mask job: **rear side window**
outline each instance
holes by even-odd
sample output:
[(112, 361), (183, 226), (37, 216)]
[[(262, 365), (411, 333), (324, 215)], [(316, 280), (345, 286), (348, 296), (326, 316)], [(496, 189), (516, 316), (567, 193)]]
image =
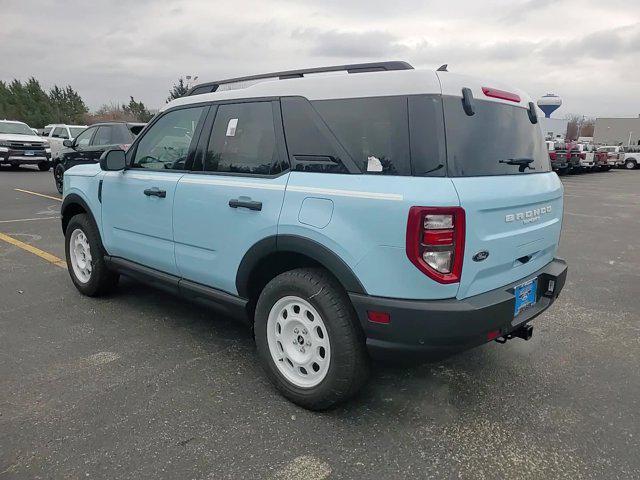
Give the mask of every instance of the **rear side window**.
[(204, 171), (255, 174), (270, 174), (273, 165), (277, 157), (273, 110), (271, 102), (253, 102), (251, 103), (225, 104), (218, 107), (204, 163)]
[(443, 97), (446, 136), (448, 172), (450, 176), (475, 176), (541, 173), (550, 171), (549, 156), (538, 124), (532, 124), (525, 108), (490, 101), (474, 100), (475, 113), (472, 117), (465, 114), (460, 97)]
[(376, 97), (369, 98), (327, 100), (313, 101), (312, 104), (361, 171), (368, 173), (379, 173), (393, 175), (411, 175), (407, 102), (406, 97)]

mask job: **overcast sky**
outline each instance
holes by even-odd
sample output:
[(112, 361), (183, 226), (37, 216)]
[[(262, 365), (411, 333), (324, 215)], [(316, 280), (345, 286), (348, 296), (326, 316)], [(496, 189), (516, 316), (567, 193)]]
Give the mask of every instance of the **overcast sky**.
[(558, 93), (565, 103), (554, 117), (574, 113), (597, 116), (635, 116), (640, 114), (640, 0), (304, 0), (196, 0), (192, 1), (140, 0), (0, 0), (0, 80), (38, 78), (45, 87), (70, 84), (79, 91), (91, 109), (113, 101), (124, 102), (131, 94), (151, 108), (161, 107), (173, 82), (180, 76), (197, 74), (201, 81), (284, 69), (378, 60), (407, 60), (416, 67), (434, 68), (448, 62), (450, 71), (493, 77), (524, 89), (536, 98), (548, 92)]

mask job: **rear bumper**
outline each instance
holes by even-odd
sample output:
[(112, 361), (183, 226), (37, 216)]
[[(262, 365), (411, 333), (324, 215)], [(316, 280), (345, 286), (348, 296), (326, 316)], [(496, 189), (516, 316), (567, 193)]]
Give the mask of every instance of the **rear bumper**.
[[(504, 287), (461, 300), (456, 299), (436, 300), (431, 301), (394, 299), (356, 294), (349, 294), (367, 339), (367, 346), (372, 350), (411, 352), (435, 350), (464, 350), (487, 342), (489, 332), (500, 331), (500, 336), (506, 335), (539, 315), (553, 303), (562, 289), (566, 280), (567, 266), (563, 260), (555, 259), (544, 267), (531, 275)], [(515, 307), (514, 288), (528, 280), (538, 277), (537, 303), (520, 313), (517, 317), (513, 316)], [(367, 311), (385, 312), (390, 314), (390, 324), (371, 323), (367, 317)], [(554, 283), (553, 291), (547, 292), (551, 279)]]

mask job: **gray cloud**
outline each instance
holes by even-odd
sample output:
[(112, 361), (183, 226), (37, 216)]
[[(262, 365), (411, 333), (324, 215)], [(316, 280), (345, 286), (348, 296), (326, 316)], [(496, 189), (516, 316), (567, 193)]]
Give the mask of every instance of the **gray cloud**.
[[(640, 61), (640, 3), (636, 0), (611, 0), (605, 4), (596, 0), (526, 0), (516, 4), (507, 0), (452, 0), (447, 3), (416, 0), (328, 0), (323, 2), (280, 0), (240, 0), (227, 4), (207, 0), (81, 1), (0, 0), (4, 20), (0, 34), (0, 80), (35, 76), (46, 86), (72, 84), (93, 109), (109, 101), (125, 101), (131, 94), (151, 107), (161, 107), (172, 83), (181, 75), (198, 74), (202, 81), (245, 74), (327, 64), (392, 59), (407, 60), (416, 66), (432, 68), (448, 62), (452, 71), (492, 77), (518, 85), (536, 96), (553, 90), (564, 97), (564, 108), (590, 115), (635, 115), (640, 112), (637, 96), (639, 80), (633, 67)], [(606, 102), (597, 93), (605, 90), (614, 92)], [(512, 14), (523, 21), (504, 22)]]
[(333, 57), (346, 58), (350, 57), (363, 58), (377, 58), (407, 53), (409, 49), (405, 46), (400, 44), (398, 37), (383, 31), (345, 32), (332, 30), (325, 32), (301, 32), (300, 37), (313, 41), (310, 50), (310, 54), (325, 57)]

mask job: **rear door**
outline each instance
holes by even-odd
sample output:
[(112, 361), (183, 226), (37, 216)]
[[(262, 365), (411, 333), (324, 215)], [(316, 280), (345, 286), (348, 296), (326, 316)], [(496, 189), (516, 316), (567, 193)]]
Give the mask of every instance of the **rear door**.
[[(460, 96), (453, 94), (443, 96), (446, 131), (448, 171), (466, 214), (466, 237), (463, 267), (458, 298), (464, 298), (485, 292), (525, 278), (551, 261), (556, 252), (560, 236), (563, 202), (563, 187), (557, 175), (551, 171), (547, 151), (539, 125), (531, 122), (526, 106), (528, 99), (517, 102), (499, 101), (486, 97), (480, 87), (473, 91), (475, 113), (470, 116), (465, 113)], [(446, 90), (446, 77), (443, 81), (443, 90)]]
[(181, 178), (176, 191), (174, 214), (175, 250), (178, 269), (184, 278), (234, 294), (237, 292), (235, 282), (239, 264), (248, 249), (265, 237), (275, 237), (289, 173), (285, 162), (286, 156), (278, 101), (251, 101), (249, 102), (222, 104), (212, 108), (211, 117), (205, 126), (194, 165), (194, 171)]

